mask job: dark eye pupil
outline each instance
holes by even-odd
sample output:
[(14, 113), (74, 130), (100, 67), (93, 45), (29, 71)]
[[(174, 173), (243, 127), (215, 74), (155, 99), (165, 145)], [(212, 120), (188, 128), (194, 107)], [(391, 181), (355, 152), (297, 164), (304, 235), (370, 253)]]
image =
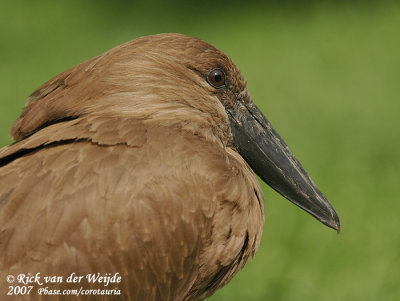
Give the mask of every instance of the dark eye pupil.
[(215, 71), (214, 77), (214, 81), (218, 83), (219, 82), (222, 80), (222, 75), (220, 73), (216, 72)]

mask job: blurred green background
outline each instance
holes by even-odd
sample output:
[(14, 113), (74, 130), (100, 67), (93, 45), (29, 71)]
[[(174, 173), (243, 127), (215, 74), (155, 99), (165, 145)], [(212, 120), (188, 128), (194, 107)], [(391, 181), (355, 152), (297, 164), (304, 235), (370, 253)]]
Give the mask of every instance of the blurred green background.
[(23, 107), (25, 98), (42, 83), (68, 68), (124, 42), (143, 35), (166, 32), (178, 32), (198, 37), (216, 45), (234, 60), (245, 76), (254, 99), (337, 210), (341, 219), (342, 231), (339, 236), (265, 186), (266, 224), (259, 253), (229, 284), (208, 300), (363, 300), (400, 300), (400, 202), (398, 194), (400, 181), (400, 4), (388, 1), (326, 1), (322, 2), (290, 1), (263, 2), (165, 1), (130, 2), (120, 1), (17, 1), (1, 1), (0, 9), (0, 147), (10, 143), (9, 129)]

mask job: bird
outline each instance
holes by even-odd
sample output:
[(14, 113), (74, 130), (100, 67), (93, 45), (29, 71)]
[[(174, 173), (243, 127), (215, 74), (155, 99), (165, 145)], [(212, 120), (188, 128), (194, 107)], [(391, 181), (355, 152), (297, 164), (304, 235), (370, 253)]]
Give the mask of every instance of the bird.
[[(268, 120), (253, 101), (242, 73), (228, 56), (212, 45), (197, 38), (172, 33), (139, 37), (69, 69), (49, 80), (30, 95), (21, 114), (12, 127), (11, 134), (15, 142), (0, 149), (0, 300), (11, 293), (13, 300), (42, 300), (51, 295), (54, 300), (69, 300), (77, 288), (83, 289), (83, 294), (74, 296), (73, 300), (151, 300), (174, 301), (203, 300), (228, 283), (256, 252), (259, 246), (264, 224), (264, 196), (257, 176), (280, 194), (327, 226), (340, 231), (338, 215)], [(12, 286), (33, 286), (29, 294), (21, 295)]]

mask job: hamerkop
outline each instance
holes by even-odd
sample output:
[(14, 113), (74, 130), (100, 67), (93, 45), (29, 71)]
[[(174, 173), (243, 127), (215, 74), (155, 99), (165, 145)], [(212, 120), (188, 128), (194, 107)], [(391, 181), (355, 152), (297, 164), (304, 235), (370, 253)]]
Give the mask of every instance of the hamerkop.
[[(53, 78), (30, 95), (23, 111), (10, 132), (17, 142), (0, 149), (0, 265), (1, 299), (11, 291), (13, 299), (40, 300), (52, 295), (51, 300), (202, 300), (229, 282), (258, 249), (264, 222), (263, 194), (255, 174), (278, 192), (328, 226), (339, 230), (339, 217), (278, 134), (253, 102), (241, 73), (228, 56), (204, 41), (178, 34), (161, 34), (136, 39), (76, 66)], [(116, 276), (108, 285), (87, 279), (87, 275)], [(34, 286), (24, 297), (14, 287)], [(71, 275), (84, 277), (72, 282)], [(84, 290), (77, 298), (74, 290)]]

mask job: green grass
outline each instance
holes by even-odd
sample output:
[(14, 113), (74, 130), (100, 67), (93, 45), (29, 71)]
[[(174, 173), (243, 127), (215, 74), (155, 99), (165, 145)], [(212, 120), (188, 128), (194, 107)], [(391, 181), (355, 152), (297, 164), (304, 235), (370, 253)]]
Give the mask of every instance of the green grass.
[(51, 77), (73, 65), (138, 36), (162, 32), (181, 32), (207, 40), (229, 54), (244, 73), (254, 99), (337, 210), (342, 221), (342, 231), (340, 235), (325, 227), (265, 186), (266, 224), (260, 249), (257, 255), (229, 285), (215, 294), (210, 300), (317, 300), (321, 301), (338, 300), (398, 300), (400, 293), (400, 203), (398, 193), (400, 179), (400, 6), (387, 1), (376, 4), (312, 4), (305, 6), (290, 4), (281, 7), (277, 4), (243, 6), (236, 2), (230, 5), (175, 1), (168, 5), (159, 2), (125, 5), (123, 1), (71, 1), (67, 2), (45, 1), (15, 1), (0, 5), (0, 146), (10, 143), (9, 128), (18, 115), (28, 94)]

